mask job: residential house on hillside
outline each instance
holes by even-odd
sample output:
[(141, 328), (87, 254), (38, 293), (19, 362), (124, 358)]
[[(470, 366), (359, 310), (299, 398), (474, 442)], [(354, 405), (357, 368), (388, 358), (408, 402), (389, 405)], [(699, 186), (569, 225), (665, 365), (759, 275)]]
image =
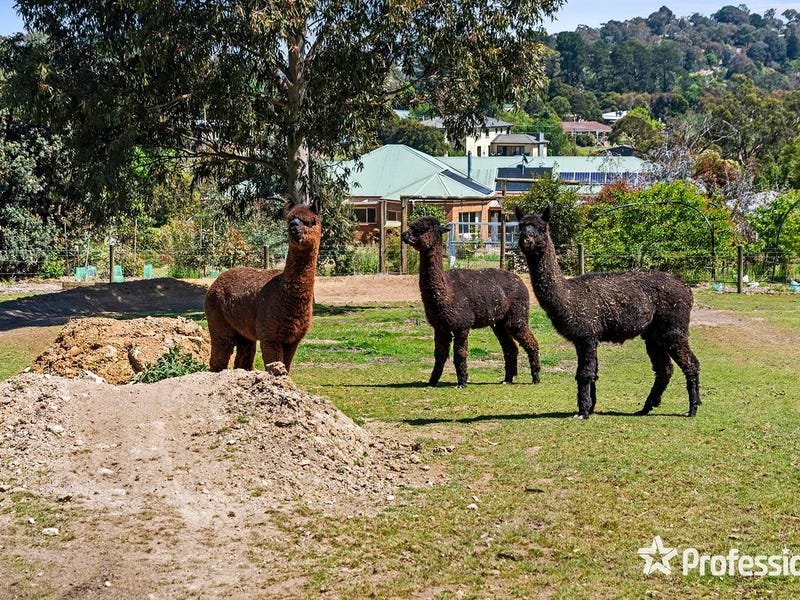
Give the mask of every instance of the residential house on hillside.
[(561, 124), (564, 131), (574, 139), (579, 134), (588, 134), (593, 136), (597, 144), (605, 144), (612, 130), (609, 125), (595, 121), (562, 121)]
[(485, 117), (483, 126), (478, 128), (473, 134), (460, 139), (453, 139), (448, 136), (442, 118), (436, 117), (431, 119), (423, 120), (422, 124), (436, 129), (442, 132), (449, 143), (454, 147), (458, 149), (462, 149), (467, 153), (471, 153), (475, 156), (488, 156), (490, 153), (490, 147), (492, 142), (498, 135), (505, 134), (510, 134), (513, 124), (490, 117)]
[(502, 134), (498, 135), (491, 141), (489, 151), (489, 156), (516, 156), (543, 157), (547, 157), (547, 146), (550, 142), (545, 139), (543, 133), (538, 133), (534, 135), (526, 134)]
[(602, 113), (602, 119), (607, 123), (612, 124), (617, 121), (624, 117), (627, 113), (627, 111), (620, 110), (611, 111)]

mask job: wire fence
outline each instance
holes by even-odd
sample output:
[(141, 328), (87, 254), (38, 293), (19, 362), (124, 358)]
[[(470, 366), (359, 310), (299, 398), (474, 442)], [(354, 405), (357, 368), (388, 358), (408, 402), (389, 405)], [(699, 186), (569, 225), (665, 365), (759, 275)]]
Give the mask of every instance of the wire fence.
[[(226, 269), (238, 266), (282, 269), (285, 262), (285, 249), (276, 252), (267, 246), (240, 246), (228, 253), (183, 250), (171, 248), (140, 248), (124, 243), (113, 246), (94, 245), (90, 248), (69, 248), (55, 249), (46, 255), (25, 250), (0, 248), (0, 279), (17, 279), (25, 277), (60, 278), (78, 281), (119, 281), (130, 278), (172, 277), (177, 278), (213, 278)], [(668, 271), (690, 283), (711, 282), (735, 285), (740, 277), (735, 249), (722, 256), (713, 256), (708, 252), (607, 252), (597, 248), (572, 245), (557, 248), (558, 260), (565, 275), (577, 275), (581, 273), (645, 268)], [(527, 271), (525, 261), (518, 249), (516, 223), (507, 223), (505, 249), (501, 243), (501, 223), (453, 223), (445, 244), (444, 268), (471, 268), (503, 267), (518, 272)], [(399, 236), (390, 237), (383, 252), (378, 244), (364, 245), (354, 244), (339, 252), (321, 251), (319, 258), (319, 273), (323, 275), (354, 275), (403, 272)], [(786, 283), (800, 281), (800, 258), (775, 251), (743, 253), (743, 282), (750, 287), (763, 284)], [(419, 254), (407, 247), (405, 273), (418, 273)]]

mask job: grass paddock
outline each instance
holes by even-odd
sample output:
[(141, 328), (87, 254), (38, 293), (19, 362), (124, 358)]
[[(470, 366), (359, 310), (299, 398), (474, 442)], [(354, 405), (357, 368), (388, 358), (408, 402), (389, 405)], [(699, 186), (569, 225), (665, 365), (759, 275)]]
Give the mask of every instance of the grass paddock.
[[(531, 327), (541, 346), (542, 384), (533, 387), (523, 352), (517, 385), (500, 385), (503, 372), (501, 347), (488, 329), (473, 331), (469, 341), (469, 387), (457, 390), (451, 361), (438, 388), (424, 387), (433, 364), (433, 336), (420, 304), (348, 307), (318, 305), (313, 327), (297, 354), (291, 376), (300, 387), (327, 397), (358, 422), (375, 422), (421, 444), (426, 460), (447, 475), (447, 484), (404, 492), (375, 517), (338, 519), (308, 513), (302, 526), (285, 530), (293, 543), (276, 548), (252, 530), (250, 558), (274, 569), (276, 554), (285, 566), (265, 577), (305, 577), (306, 596), (452, 598), (659, 598), (714, 597), (793, 598), (800, 596), (800, 578), (681, 575), (680, 558), (672, 559), (673, 575), (644, 575), (637, 551), (659, 534), (669, 547), (723, 555), (735, 547), (744, 555), (800, 553), (800, 378), (800, 298), (789, 296), (729, 296), (699, 292), (696, 301), (736, 316), (729, 324), (692, 326), (690, 342), (701, 363), (701, 405), (696, 419), (680, 416), (689, 407), (684, 380), (678, 368), (659, 408), (647, 417), (632, 416), (643, 404), (653, 379), (643, 341), (601, 346), (597, 414), (585, 422), (572, 419), (576, 406), (574, 347), (558, 336), (541, 310), (532, 310)], [(9, 361), (21, 355), (11, 342), (0, 341), (0, 356)]]

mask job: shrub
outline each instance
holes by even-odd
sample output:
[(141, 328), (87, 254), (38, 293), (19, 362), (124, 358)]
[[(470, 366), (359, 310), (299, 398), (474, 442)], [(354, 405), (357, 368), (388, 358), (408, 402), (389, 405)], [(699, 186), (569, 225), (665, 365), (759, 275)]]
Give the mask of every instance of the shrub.
[(174, 346), (154, 363), (135, 376), (133, 380), (136, 383), (153, 383), (161, 380), (201, 371), (208, 371), (208, 366), (198, 361), (188, 352), (183, 352), (180, 346)]
[(62, 277), (66, 274), (66, 267), (63, 259), (57, 255), (52, 254), (46, 258), (41, 267), (39, 273), (40, 277), (47, 279), (58, 279)]

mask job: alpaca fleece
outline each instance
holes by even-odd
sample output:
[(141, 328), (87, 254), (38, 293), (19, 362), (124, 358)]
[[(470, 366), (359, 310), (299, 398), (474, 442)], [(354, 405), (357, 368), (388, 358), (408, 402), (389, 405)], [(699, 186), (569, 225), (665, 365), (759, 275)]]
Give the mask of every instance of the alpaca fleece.
[(289, 248), (284, 271), (247, 268), (236, 268), (223, 272), (210, 287), (205, 298), (205, 311), (211, 339), (210, 367), (212, 371), (220, 371), (226, 368), (235, 347), (234, 368), (253, 369), (257, 341), (260, 342), (264, 364), (281, 361), (289, 371), (297, 347), (311, 326), (313, 310), (314, 285), (321, 232), (317, 206), (297, 205), (287, 213)]
[(402, 240), (420, 252), (420, 271), (419, 284), (427, 321), (434, 327), (435, 345), (435, 363), (428, 385), (437, 385), (449, 354), (450, 343), (454, 342), (454, 362), (459, 387), (464, 387), (467, 382), (468, 335), (471, 328), (491, 327), (503, 349), (505, 368), (504, 382), (511, 383), (517, 374), (518, 341), (528, 355), (533, 383), (538, 383), (540, 370), (538, 344), (528, 326), (529, 306), (528, 290), (516, 275), (499, 269), (470, 270), (454, 269), (444, 272), (442, 265), (443, 251), (442, 236), (448, 229), (442, 227), (434, 217), (423, 217), (410, 225), (409, 229), (402, 234)]
[(655, 376), (655, 381), (640, 413), (645, 415), (660, 404), (662, 395), (672, 375), (672, 359), (677, 363), (685, 375), (689, 400), (688, 416), (695, 416), (699, 402), (699, 362), (689, 346), (689, 323), (693, 297), (688, 285), (667, 274), (657, 271), (641, 271), (589, 274), (569, 279), (564, 278), (558, 265), (552, 240), (549, 233), (549, 209), (542, 216), (517, 214), (520, 231), (519, 246), (526, 258), (535, 295), (558, 332), (574, 344), (577, 352), (578, 416), (588, 418), (596, 405), (597, 347), (600, 342), (621, 342), (639, 336), (643, 337)]

